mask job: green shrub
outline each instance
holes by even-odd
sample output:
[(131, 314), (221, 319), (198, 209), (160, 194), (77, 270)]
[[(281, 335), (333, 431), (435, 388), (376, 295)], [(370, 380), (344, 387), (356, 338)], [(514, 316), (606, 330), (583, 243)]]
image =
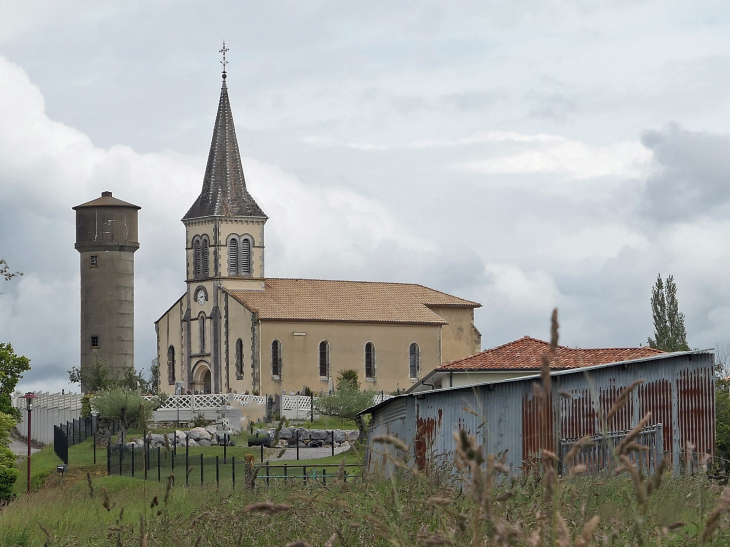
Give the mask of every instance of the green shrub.
[(196, 417), (194, 419), (192, 423), (194, 427), (203, 427), (208, 426), (209, 422), (202, 413), (198, 413)]
[(352, 419), (361, 411), (373, 405), (375, 393), (371, 390), (365, 391), (361, 391), (353, 388), (349, 382), (345, 381), (340, 383), (335, 393), (320, 396), (314, 400), (316, 412), (345, 419)]
[(9, 448), (4, 447), (0, 447), (0, 501), (7, 501), (12, 500), (15, 496), (14, 485), (19, 476), (19, 472), (15, 467), (15, 455), (11, 452)]

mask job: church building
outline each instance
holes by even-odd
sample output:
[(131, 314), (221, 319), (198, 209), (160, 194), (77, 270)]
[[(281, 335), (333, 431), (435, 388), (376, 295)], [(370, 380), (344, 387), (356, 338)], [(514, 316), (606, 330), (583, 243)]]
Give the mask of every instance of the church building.
[(357, 369), (362, 387), (389, 392), (408, 389), (425, 374), (447, 362), (469, 356), (481, 350), (481, 336), (474, 324), (474, 309), (481, 305), (416, 284), (271, 278), (265, 277), (265, 225), (268, 218), (247, 190), (231, 112), (224, 69), (219, 105), (201, 193), (182, 219), (186, 233), (186, 292), (155, 322), (160, 368), (161, 392), (174, 393), (177, 385), (185, 392), (215, 393), (246, 392), (264, 394), (299, 391), (305, 386), (316, 392), (327, 390), (331, 380), (343, 369)]

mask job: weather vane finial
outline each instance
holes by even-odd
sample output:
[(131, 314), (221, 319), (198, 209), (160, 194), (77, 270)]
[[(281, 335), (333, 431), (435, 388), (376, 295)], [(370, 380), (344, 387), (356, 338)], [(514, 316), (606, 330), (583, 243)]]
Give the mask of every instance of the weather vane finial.
[(220, 61), (223, 66), (223, 77), (225, 80), (226, 76), (226, 66), (228, 63), (228, 61), (226, 61), (226, 54), (229, 50), (230, 49), (226, 48), (225, 41), (223, 41), (223, 46), (221, 50), (218, 51), (223, 54), (223, 59)]

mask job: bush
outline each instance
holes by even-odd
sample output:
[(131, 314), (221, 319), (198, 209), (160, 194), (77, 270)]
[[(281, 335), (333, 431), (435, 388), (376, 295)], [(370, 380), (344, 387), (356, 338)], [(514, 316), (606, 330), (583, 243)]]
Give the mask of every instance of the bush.
[(194, 427), (206, 427), (209, 423), (209, 422), (202, 413), (198, 413), (196, 417), (194, 419), (192, 423)]
[(14, 485), (19, 476), (19, 472), (15, 467), (15, 456), (8, 447), (0, 447), (0, 501), (8, 501), (14, 499), (15, 496)]
[(322, 395), (314, 400), (316, 411), (322, 414), (339, 417), (345, 419), (353, 419), (361, 411), (373, 405), (375, 393), (371, 390), (365, 391), (361, 391), (353, 388), (349, 382), (340, 382), (335, 394)]

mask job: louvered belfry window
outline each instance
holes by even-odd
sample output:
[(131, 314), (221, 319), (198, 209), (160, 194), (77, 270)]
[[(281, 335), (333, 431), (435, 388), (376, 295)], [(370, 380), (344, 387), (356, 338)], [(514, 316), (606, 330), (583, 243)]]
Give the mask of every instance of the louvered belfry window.
[(319, 371), (320, 377), (325, 378), (329, 378), (329, 345), (327, 341), (322, 341), (319, 345)]
[(282, 364), (281, 343), (279, 340), (273, 340), (271, 348), (271, 359), (272, 375), (276, 377), (281, 377), (282, 368)]
[(236, 237), (232, 237), (229, 241), (228, 248), (228, 264), (229, 274), (234, 276), (238, 274), (238, 259), (239, 255), (238, 250), (238, 241)]
[(243, 238), (241, 241), (241, 254), (240, 271), (241, 275), (251, 275), (251, 241), (247, 238)]
[(195, 278), (200, 278), (202, 271), (201, 248), (200, 240), (197, 236), (193, 241), (193, 274)]
[(368, 342), (365, 347), (365, 377), (371, 379), (375, 377), (375, 348), (373, 342)]
[(413, 379), (419, 378), (418, 377), (420, 365), (420, 349), (417, 343), (411, 343), (409, 350), (409, 364), (410, 378)]
[(205, 278), (209, 277), (209, 243), (208, 239), (205, 235), (202, 239), (202, 274)]

